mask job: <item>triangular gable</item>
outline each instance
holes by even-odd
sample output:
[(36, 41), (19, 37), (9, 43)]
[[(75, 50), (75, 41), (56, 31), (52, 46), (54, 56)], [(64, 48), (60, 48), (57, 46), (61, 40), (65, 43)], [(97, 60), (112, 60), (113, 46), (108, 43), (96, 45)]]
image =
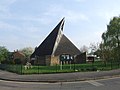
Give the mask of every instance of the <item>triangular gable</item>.
[(56, 49), (55, 53), (54, 54), (55, 56), (63, 54), (77, 55), (81, 54), (80, 53), (80, 52), (78, 48), (64, 35), (63, 35), (59, 43), (57, 48)]
[(63, 54), (78, 55), (80, 54), (80, 52), (78, 48), (63, 34), (64, 19), (64, 17), (60, 22), (53, 30), (46, 38), (39, 46), (40, 47), (36, 48), (34, 52), (31, 56), (31, 58), (34, 58), (36, 56), (41, 56), (52, 55), (57, 56)]
[(55, 48), (54, 48), (56, 40), (60, 31), (61, 33), (63, 31), (64, 19), (64, 17), (59, 23), (53, 30), (46, 38), (40, 45), (38, 48), (36, 48), (34, 52), (31, 56), (31, 58), (37, 56), (51, 55), (52, 55), (53, 51), (55, 51)]

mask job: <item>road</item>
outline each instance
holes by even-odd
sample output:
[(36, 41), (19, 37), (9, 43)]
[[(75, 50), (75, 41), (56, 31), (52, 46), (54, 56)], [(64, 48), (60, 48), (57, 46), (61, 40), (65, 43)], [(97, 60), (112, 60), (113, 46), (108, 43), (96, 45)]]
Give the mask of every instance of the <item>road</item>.
[(6, 81), (0, 80), (0, 90), (120, 90), (120, 77), (118, 77), (116, 78), (107, 79), (97, 80), (84, 81), (70, 82), (64, 82), (60, 83), (62, 82), (56, 83), (45, 83), (29, 82), (20, 82)]

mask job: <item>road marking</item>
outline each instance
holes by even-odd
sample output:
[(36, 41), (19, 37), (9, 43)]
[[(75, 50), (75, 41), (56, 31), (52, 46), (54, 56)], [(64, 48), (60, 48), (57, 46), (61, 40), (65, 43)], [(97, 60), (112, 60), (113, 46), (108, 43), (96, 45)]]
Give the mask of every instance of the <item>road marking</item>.
[(89, 83), (95, 86), (102, 86), (104, 85), (95, 81), (89, 80), (91, 81), (86, 81)]

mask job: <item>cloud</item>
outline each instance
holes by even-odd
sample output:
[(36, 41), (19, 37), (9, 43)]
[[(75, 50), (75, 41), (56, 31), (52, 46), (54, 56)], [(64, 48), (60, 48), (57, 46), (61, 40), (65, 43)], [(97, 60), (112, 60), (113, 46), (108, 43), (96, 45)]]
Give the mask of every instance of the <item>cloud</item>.
[[(4, 5), (0, 6), (3, 12), (0, 14), (0, 20), (10, 20), (15, 21), (13, 20), (19, 21), (17, 20), (24, 22), (37, 22), (41, 24), (48, 25), (53, 22), (54, 19), (58, 18), (65, 17), (68, 22), (72, 22), (87, 21), (88, 19), (88, 17), (82, 13), (77, 11), (70, 10), (65, 8), (61, 5), (56, 5), (56, 4), (48, 6), (47, 10), (39, 15), (34, 16), (29, 14), (30, 15), (20, 15), (16, 13), (12, 13), (8, 10), (11, 8), (9, 8), (11, 4), (15, 3), (17, 0), (4, 0), (4, 2), (2, 2), (3, 4)], [(53, 18), (50, 18), (51, 17)]]
[(9, 48), (12, 52), (12, 50), (17, 49), (28, 46), (33, 46), (37, 45), (39, 41), (43, 38), (41, 34), (40, 36), (40, 33), (43, 33), (41, 29), (39, 28), (41, 27), (37, 27), (33, 25), (29, 26), (18, 26), (18, 27), (14, 25), (8, 23), (2, 22), (0, 22), (0, 38), (1, 42), (0, 45), (7, 46), (7, 48)]
[(107, 8), (107, 6), (103, 11), (103, 9), (98, 11), (97, 14), (98, 16), (106, 20), (107, 22), (108, 23), (112, 17), (113, 18), (115, 16), (119, 16), (120, 15), (119, 12), (120, 14), (120, 9), (118, 9), (119, 7), (117, 4), (115, 7), (111, 7)]
[(67, 9), (65, 15), (68, 20), (68, 21), (73, 22), (77, 22), (82, 20), (83, 21), (88, 21), (88, 17), (85, 15), (81, 13), (68, 10), (67, 12)]
[[(12, 13), (10, 12), (11, 10), (10, 6), (18, 0), (2, 0), (2, 5), (0, 0), (0, 12), (3, 12), (0, 15), (0, 34), (4, 34), (2, 33), (6, 34), (2, 36), (4, 38), (0, 40), (4, 41), (0, 44), (3, 44), (11, 47), (8, 48), (10, 48), (12, 47), (11, 51), (14, 47), (20, 48), (18, 47), (23, 47), (27, 45), (29, 46), (30, 44), (37, 45), (43, 38), (45, 31), (46, 33), (45, 29), (46, 27), (42, 28), (42, 26), (47, 26), (47, 28), (50, 24), (51, 23), (57, 18), (65, 17), (66, 18), (68, 22), (77, 22), (84, 21), (88, 20), (88, 17), (82, 13), (77, 11), (70, 10), (66, 8), (65, 8), (61, 5), (51, 5), (46, 9), (45, 10), (47, 11), (42, 12), (38, 15), (33, 16), (32, 14), (26, 15), (20, 15), (17, 13), (16, 12)], [(2, 31), (4, 30), (5, 32)], [(13, 41), (8, 41), (11, 40)]]
[(77, 2), (85, 2), (87, 0), (74, 0)]
[(116, 11), (112, 12), (99, 12), (98, 15), (99, 16), (104, 19), (105, 19), (109, 22), (111, 18), (115, 17), (113, 16), (118, 16), (118, 11), (114, 12)]
[(65, 8), (61, 5), (52, 5), (51, 7), (51, 4), (48, 8), (48, 10), (43, 14), (48, 17), (50, 16), (51, 17), (59, 17), (57, 16), (62, 17), (64, 17), (68, 20), (66, 21), (73, 22), (77, 22), (82, 20), (83, 21), (87, 21), (88, 19), (88, 17), (84, 14), (80, 12), (76, 11), (73, 11)]
[(43, 31), (40, 29), (41, 28), (33, 25), (28, 25), (27, 27), (25, 23), (25, 25), (18, 26), (3, 22), (0, 22), (0, 34), (2, 35), (3, 34), (7, 36), (8, 35), (8, 37), (6, 37), (7, 39), (9, 37), (10, 38), (12, 39), (13, 40), (11, 36), (12, 34), (12, 36), (21, 37), (21, 39), (25, 39), (22, 37), (31, 38), (39, 38), (39, 33), (40, 33)]
[(98, 31), (93, 33), (95, 34), (93, 35), (100, 36), (101, 36), (103, 32), (104, 31)]
[(12, 13), (10, 11), (11, 8), (10, 7), (11, 5), (17, 1), (18, 0), (0, 0), (0, 21), (2, 21), (12, 19)]
[(9, 8), (9, 6), (15, 2), (17, 1), (15, 0), (0, 0), (0, 11), (5, 12), (7, 12)]
[(95, 35), (93, 36), (100, 37), (101, 39), (102, 34), (106, 31), (103, 29), (101, 30), (99, 30), (93, 33)]
[(18, 27), (15, 26), (11, 24), (0, 21), (0, 31), (3, 30), (8, 30), (6, 31), (10, 30), (13, 31), (14, 30), (18, 30)]

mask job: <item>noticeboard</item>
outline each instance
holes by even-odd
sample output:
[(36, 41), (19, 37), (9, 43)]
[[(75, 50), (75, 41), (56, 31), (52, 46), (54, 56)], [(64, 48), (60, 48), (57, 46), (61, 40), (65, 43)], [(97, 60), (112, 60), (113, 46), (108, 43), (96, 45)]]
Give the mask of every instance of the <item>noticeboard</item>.
[(74, 60), (73, 56), (72, 56), (69, 54), (61, 54), (59, 58), (60, 58), (60, 61), (70, 61)]

